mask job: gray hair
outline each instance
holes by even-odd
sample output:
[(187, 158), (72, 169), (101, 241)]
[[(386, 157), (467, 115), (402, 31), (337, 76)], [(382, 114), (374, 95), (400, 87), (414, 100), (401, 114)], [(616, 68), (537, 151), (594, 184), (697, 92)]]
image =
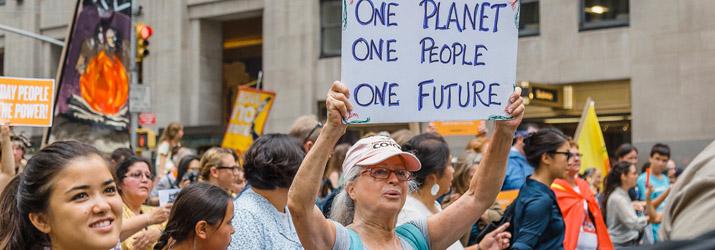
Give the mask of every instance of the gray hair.
[[(347, 184), (355, 181), (365, 167), (363, 166), (355, 166), (343, 174), (344, 182), (343, 189), (336, 196), (332, 204), (330, 219), (331, 219), (345, 226), (352, 224), (353, 222), (355, 211), (355, 202), (348, 194), (346, 190)], [(413, 180), (408, 181), (408, 191), (412, 192), (418, 189), (418, 184)]]

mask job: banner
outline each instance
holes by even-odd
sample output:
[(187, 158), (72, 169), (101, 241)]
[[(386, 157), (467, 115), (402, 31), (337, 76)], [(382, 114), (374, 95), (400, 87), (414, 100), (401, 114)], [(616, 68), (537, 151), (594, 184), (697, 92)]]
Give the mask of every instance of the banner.
[(0, 122), (15, 126), (49, 127), (52, 123), (52, 111), (54, 95), (54, 79), (11, 78), (5, 77), (0, 77)]
[(580, 151), (583, 155), (581, 158), (581, 172), (589, 168), (598, 168), (604, 176), (607, 174), (610, 168), (610, 163), (603, 135), (595, 110), (595, 102), (589, 98), (586, 103), (582, 116), (574, 137), (578, 143)]
[(499, 0), (485, 1), (463, 0), (429, 0), (409, 1), (387, 0), (343, 0), (341, 81), (349, 87), (354, 110), (346, 123), (381, 123), (493, 119), (498, 120), (511, 118), (504, 111), (515, 85), (518, 36), (518, 16), (520, 4), (518, 0)]
[(483, 121), (452, 121), (450, 122), (431, 122), (430, 125), (434, 128), (437, 133), (443, 136), (473, 135), (472, 136), (479, 134), (483, 127)]
[(254, 140), (262, 135), (270, 110), (275, 99), (275, 93), (247, 87), (241, 87), (235, 102), (229, 123), (222, 143), (222, 147), (233, 149), (240, 153), (245, 151), (250, 147)]
[(92, 0), (78, 0), (58, 73), (58, 91), (56, 99), (53, 124), (46, 139), (47, 144), (59, 140), (76, 140), (91, 144), (104, 152), (110, 152), (117, 148), (129, 146), (129, 121), (128, 102), (130, 73), (129, 62), (134, 59), (134, 55), (130, 55), (130, 34), (133, 30), (130, 16), (131, 0), (102, 1)]

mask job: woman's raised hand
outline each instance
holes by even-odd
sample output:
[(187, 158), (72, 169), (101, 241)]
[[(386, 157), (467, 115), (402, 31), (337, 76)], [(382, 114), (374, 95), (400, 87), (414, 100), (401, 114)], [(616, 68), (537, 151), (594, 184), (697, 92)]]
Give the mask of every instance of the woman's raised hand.
[(342, 121), (348, 119), (353, 108), (348, 100), (349, 96), (349, 89), (344, 85), (338, 81), (335, 81), (332, 85), (327, 95), (326, 100), (326, 106), (328, 119), (327, 120), (326, 129), (330, 127), (335, 128), (343, 132), (347, 126)]
[(522, 89), (520, 87), (516, 87), (513, 93), (509, 98), (509, 105), (506, 107), (505, 112), (514, 118), (510, 120), (505, 120), (497, 121), (496, 124), (497, 128), (505, 129), (509, 132), (513, 133), (517, 128), (522, 121), (525, 108), (523, 103), (523, 99), (521, 96)]

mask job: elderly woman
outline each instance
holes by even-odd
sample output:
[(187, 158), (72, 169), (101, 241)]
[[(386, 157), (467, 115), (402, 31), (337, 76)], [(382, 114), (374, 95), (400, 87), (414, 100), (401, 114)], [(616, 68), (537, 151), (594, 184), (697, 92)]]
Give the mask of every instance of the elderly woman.
[[(412, 173), (420, 169), (420, 163), (414, 155), (403, 151), (392, 139), (382, 136), (367, 137), (357, 142), (349, 151), (343, 166), (343, 176), (346, 180), (344, 191), (336, 199), (332, 217), (339, 218), (337, 222), (326, 219), (314, 204), (320, 187), (320, 182), (330, 151), (345, 132), (346, 126), (342, 122), (343, 117), (347, 117), (352, 108), (348, 101), (349, 91), (344, 85), (335, 82), (328, 93), (326, 103), (328, 119), (313, 149), (308, 153), (297, 174), (289, 192), (288, 204), (300, 241), (306, 249), (445, 249), (459, 239), (469, 228), (493, 203), (499, 191), (504, 178), (506, 161), (515, 128), (520, 123), (524, 109), (518, 88), (509, 99), (510, 104), (505, 111), (516, 119), (497, 122), (491, 146), (472, 180), (470, 190), (452, 205), (429, 218), (415, 221), (396, 227), (397, 217), (405, 202)], [(500, 233), (491, 237), (494, 242), (485, 246), (499, 248), (508, 243), (507, 233)], [(499, 230), (505, 230), (503, 225)]]
[(158, 241), (164, 227), (163, 223), (167, 220), (171, 206), (167, 206), (159, 208), (143, 205), (149, 196), (150, 191), (153, 184), (153, 175), (150, 169), (150, 161), (141, 158), (133, 156), (117, 164), (115, 175), (121, 197), (124, 204), (122, 216), (124, 221), (120, 237), (123, 249), (152, 249), (153, 245)]

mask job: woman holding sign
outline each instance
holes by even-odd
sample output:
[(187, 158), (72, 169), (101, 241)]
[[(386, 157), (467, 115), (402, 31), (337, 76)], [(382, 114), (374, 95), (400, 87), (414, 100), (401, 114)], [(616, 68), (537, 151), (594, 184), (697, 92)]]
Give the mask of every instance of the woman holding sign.
[[(345, 132), (347, 126), (341, 121), (351, 113), (352, 105), (348, 102), (349, 90), (337, 81), (328, 93), (326, 103), (328, 119), (314, 147), (302, 163), (289, 192), (288, 205), (299, 237), (305, 249), (439, 249), (444, 249), (459, 239), (493, 203), (499, 191), (505, 172), (506, 161), (514, 131), (521, 121), (524, 109), (518, 88), (509, 99), (510, 104), (505, 113), (514, 116), (514, 120), (498, 121), (491, 146), (472, 180), (470, 190), (443, 211), (428, 218), (410, 222), (396, 227), (397, 217), (408, 195), (412, 172), (420, 170), (421, 164), (414, 155), (403, 151), (392, 139), (382, 136), (367, 137), (357, 142), (348, 152), (343, 166), (345, 182), (345, 189), (336, 199), (332, 217), (338, 221), (327, 220), (314, 204), (320, 187), (320, 182), (330, 151)], [(490, 249), (500, 249), (508, 246), (508, 233), (503, 233), (507, 224), (488, 236), (484, 245)]]
[(123, 217), (125, 221), (121, 235), (123, 249), (151, 249), (158, 239), (164, 227), (162, 224), (167, 220), (169, 213), (170, 206), (159, 208), (143, 205), (147, 199), (153, 183), (153, 174), (150, 169), (150, 162), (145, 159), (133, 156), (119, 163), (116, 169), (116, 178), (121, 196), (124, 202), (123, 213)]

